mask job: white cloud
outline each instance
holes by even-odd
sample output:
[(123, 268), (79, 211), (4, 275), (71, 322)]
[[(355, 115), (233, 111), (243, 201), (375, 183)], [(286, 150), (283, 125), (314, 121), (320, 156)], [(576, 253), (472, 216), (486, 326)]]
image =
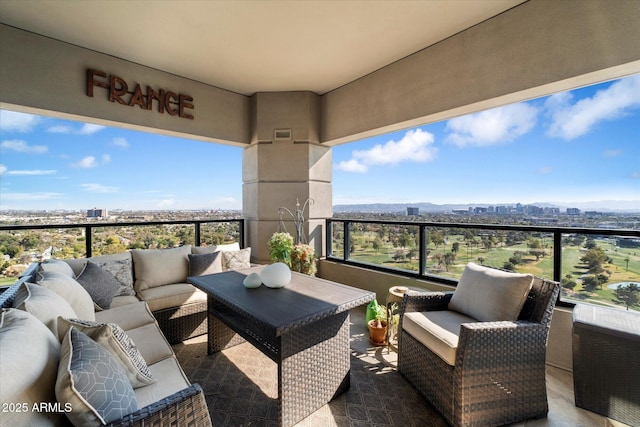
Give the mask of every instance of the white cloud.
[(4, 132), (11, 132), (26, 133), (30, 132), (40, 123), (41, 119), (39, 116), (5, 110), (0, 110), (0, 130)]
[(65, 125), (55, 125), (57, 126), (52, 126), (47, 129), (47, 132), (52, 133), (65, 133), (63, 134), (71, 133), (73, 132), (73, 128), (69, 126)]
[(87, 123), (82, 126), (77, 132), (78, 134), (83, 135), (87, 135), (95, 133), (100, 131), (104, 129), (106, 127), (101, 125), (89, 124)]
[(108, 154), (103, 154), (102, 157), (102, 162), (103, 164), (107, 164), (111, 162), (111, 156)]
[(461, 147), (468, 146), (486, 146), (508, 142), (531, 131), (536, 124), (538, 112), (537, 108), (526, 103), (518, 103), (488, 110), (452, 119), (447, 122), (447, 130), (451, 133), (447, 136), (446, 141)]
[(6, 173), (8, 169), (5, 165), (1, 164), (0, 165), (0, 176)]
[(112, 139), (112, 144), (119, 147), (123, 148), (127, 148), (129, 147), (129, 143), (128, 142), (125, 138), (119, 137)]
[(93, 156), (87, 156), (75, 163), (71, 166), (82, 168), (93, 168), (98, 166), (98, 162), (97, 162), (95, 157)]
[(26, 141), (20, 140), (8, 140), (0, 142), (0, 149), (24, 153), (31, 154), (42, 154), (48, 152), (48, 147), (41, 145), (36, 145), (30, 146)]
[(13, 170), (7, 171), (5, 167), (6, 175), (21, 176), (29, 176), (50, 175), (55, 174), (58, 172), (55, 170)]
[(92, 124), (83, 124), (79, 129), (75, 129), (69, 125), (58, 125), (52, 126), (47, 129), (47, 132), (52, 133), (77, 134), (75, 135), (89, 135), (103, 130), (106, 127), (104, 126)]
[(422, 162), (426, 162), (435, 159), (438, 150), (430, 145), (434, 143), (434, 135), (419, 128), (407, 131), (403, 138), (399, 141), (390, 140), (384, 144), (378, 144), (367, 150), (353, 150), (351, 160), (339, 162), (336, 166), (337, 169), (349, 172), (358, 172), (363, 173), (368, 171), (369, 167), (377, 165), (394, 165), (405, 161)]
[(545, 103), (552, 121), (547, 133), (549, 136), (562, 138), (566, 140), (574, 139), (588, 133), (601, 121), (612, 120), (626, 115), (630, 109), (640, 108), (640, 75), (615, 82), (606, 89), (600, 90), (591, 97), (582, 99), (572, 104), (573, 96), (567, 92), (550, 96)]
[(618, 157), (622, 155), (623, 153), (623, 151), (619, 149), (610, 149), (612, 150), (607, 150), (603, 152), (603, 156), (606, 157)]
[(49, 200), (58, 198), (62, 196), (62, 193), (50, 192), (23, 193), (3, 192), (2, 196), (3, 200)]
[(101, 184), (93, 183), (87, 183), (85, 184), (81, 184), (80, 187), (81, 187), (83, 191), (98, 193), (114, 193), (119, 191), (120, 190), (116, 187), (105, 186)]
[(539, 168), (536, 172), (537, 174), (542, 175), (550, 174), (553, 170), (553, 168), (549, 166)]

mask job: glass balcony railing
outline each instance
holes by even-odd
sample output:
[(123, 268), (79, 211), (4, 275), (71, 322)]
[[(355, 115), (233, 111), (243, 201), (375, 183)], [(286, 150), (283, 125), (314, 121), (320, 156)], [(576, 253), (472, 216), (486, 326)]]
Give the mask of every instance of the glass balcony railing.
[(77, 224), (40, 224), (0, 225), (0, 265), (0, 284), (7, 284), (15, 280), (15, 275), (28, 264), (48, 257), (59, 258), (81, 258), (118, 253), (129, 249), (144, 248), (167, 248), (187, 244), (209, 246), (237, 242), (243, 247), (244, 241), (244, 219), (199, 220), (118, 222), (97, 222)]
[(326, 254), (330, 260), (451, 285), (455, 286), (466, 264), (470, 262), (507, 270), (532, 274), (562, 282), (561, 303), (587, 302), (614, 307), (640, 310), (640, 230), (572, 228), (485, 224), (413, 222), (370, 220), (328, 219), (326, 230)]

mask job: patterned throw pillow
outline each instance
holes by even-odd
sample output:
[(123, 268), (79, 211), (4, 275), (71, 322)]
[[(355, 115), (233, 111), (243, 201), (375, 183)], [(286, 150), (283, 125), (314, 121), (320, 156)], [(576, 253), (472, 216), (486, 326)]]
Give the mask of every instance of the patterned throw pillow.
[(99, 260), (102, 257), (98, 257), (91, 261), (96, 264), (96, 265), (110, 273), (116, 278), (120, 285), (114, 296), (135, 296), (132, 262), (131, 258), (106, 261)]
[(251, 247), (236, 251), (222, 251), (222, 265), (223, 271), (234, 270), (242, 269), (251, 267), (250, 263), (251, 251)]
[(132, 387), (123, 368), (107, 350), (83, 333), (72, 327), (64, 338), (61, 350), (61, 354), (55, 390), (57, 400), (64, 408), (67, 404), (73, 409), (66, 414), (74, 425), (96, 425), (110, 423), (138, 410), (136, 398)]
[(116, 293), (119, 289), (120, 285), (116, 278), (110, 273), (92, 262), (88, 260), (85, 267), (76, 280), (85, 288), (90, 295), (94, 303), (101, 309), (106, 309), (110, 308), (111, 303)]
[(151, 373), (144, 359), (137, 348), (134, 343), (122, 328), (116, 324), (112, 323), (107, 324), (80, 320), (76, 319), (60, 318), (58, 321), (58, 332), (59, 336), (65, 336), (70, 328), (74, 327), (88, 336), (108, 350), (123, 367), (130, 382), (133, 388), (141, 387), (156, 382)]
[(222, 266), (220, 252), (212, 252), (214, 253), (194, 254), (188, 254), (189, 262), (189, 276), (198, 276), (222, 272)]

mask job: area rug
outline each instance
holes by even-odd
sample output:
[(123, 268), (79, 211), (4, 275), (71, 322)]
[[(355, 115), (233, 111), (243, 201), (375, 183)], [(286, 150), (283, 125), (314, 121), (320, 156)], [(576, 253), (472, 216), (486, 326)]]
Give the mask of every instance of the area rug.
[[(193, 383), (199, 383), (203, 388), (214, 426), (277, 426), (277, 365), (248, 342), (209, 356), (206, 352), (206, 337), (199, 337), (174, 346), (174, 350), (186, 374)], [(351, 348), (351, 388), (296, 425), (300, 427), (339, 426), (421, 426), (448, 426), (444, 420), (397, 372), (393, 366), (376, 359), (370, 352), (364, 353)]]

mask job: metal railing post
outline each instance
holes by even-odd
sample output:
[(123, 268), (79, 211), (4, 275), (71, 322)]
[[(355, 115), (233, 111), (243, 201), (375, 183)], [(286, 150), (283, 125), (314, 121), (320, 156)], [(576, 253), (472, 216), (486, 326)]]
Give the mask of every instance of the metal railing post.
[(92, 227), (88, 225), (85, 228), (85, 245), (86, 257), (88, 258), (92, 257)]

